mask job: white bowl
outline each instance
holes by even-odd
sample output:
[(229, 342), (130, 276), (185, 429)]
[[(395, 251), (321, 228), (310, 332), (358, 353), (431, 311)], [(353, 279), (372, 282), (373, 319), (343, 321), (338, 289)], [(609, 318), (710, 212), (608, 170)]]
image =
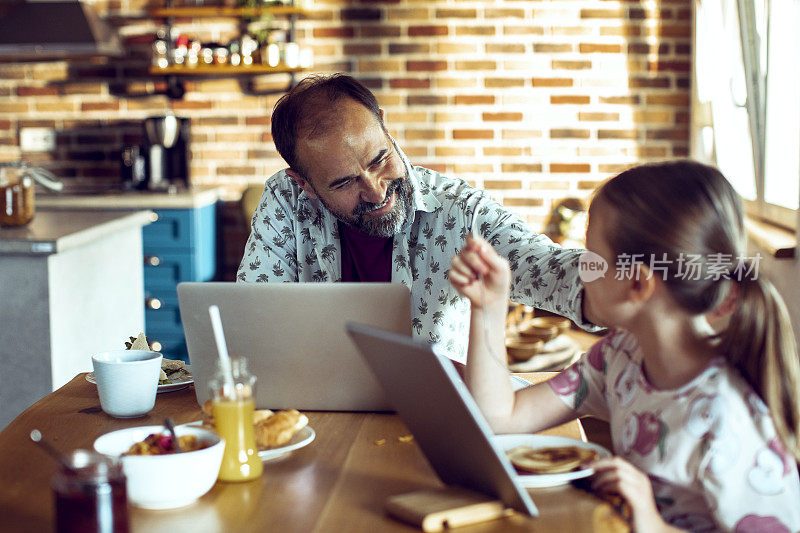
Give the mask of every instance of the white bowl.
[(114, 457), (121, 457), (123, 469), (127, 479), (126, 489), (129, 502), (136, 506), (148, 509), (166, 509), (180, 507), (191, 504), (210, 490), (216, 482), (220, 468), (225, 444), (224, 440), (213, 432), (200, 428), (183, 426), (175, 428), (177, 436), (194, 435), (202, 442), (211, 446), (197, 451), (148, 456), (132, 455), (122, 456), (132, 445), (143, 440), (152, 433), (166, 433), (166, 428), (154, 425), (124, 429), (105, 434), (95, 440), (94, 449), (99, 453)]

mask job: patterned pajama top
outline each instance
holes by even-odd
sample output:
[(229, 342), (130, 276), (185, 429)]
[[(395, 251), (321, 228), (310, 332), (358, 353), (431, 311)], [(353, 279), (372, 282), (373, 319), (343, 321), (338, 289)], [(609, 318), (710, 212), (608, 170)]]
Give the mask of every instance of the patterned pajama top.
[(609, 421), (615, 453), (649, 475), (661, 516), (671, 525), (695, 532), (722, 531), (765, 533), (800, 532), (800, 482), (796, 462), (782, 447), (765, 404), (735, 369), (729, 366), (724, 357), (718, 357), (692, 381), (674, 390), (656, 390), (648, 381), (642, 370), (642, 355), (635, 337), (626, 331), (616, 330), (597, 343), (573, 365), (548, 382), (563, 401), (580, 415), (591, 415)]

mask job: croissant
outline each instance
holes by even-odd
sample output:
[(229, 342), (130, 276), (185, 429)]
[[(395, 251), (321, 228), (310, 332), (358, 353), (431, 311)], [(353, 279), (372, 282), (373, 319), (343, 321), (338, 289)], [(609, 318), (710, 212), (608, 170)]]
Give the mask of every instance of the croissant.
[(276, 447), (287, 443), (294, 435), (308, 424), (308, 418), (295, 409), (291, 409), (277, 412), (264, 420), (256, 424), (255, 429), (256, 442), (258, 447)]

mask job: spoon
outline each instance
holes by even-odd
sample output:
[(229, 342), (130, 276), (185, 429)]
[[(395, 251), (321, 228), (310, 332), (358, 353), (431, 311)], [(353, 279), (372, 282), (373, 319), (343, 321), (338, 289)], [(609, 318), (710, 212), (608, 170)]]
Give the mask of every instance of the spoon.
[(164, 425), (169, 432), (172, 438), (173, 448), (175, 452), (181, 452), (183, 451), (179, 443), (179, 441), (175, 431), (174, 423), (171, 418), (167, 417), (164, 421)]
[(33, 429), (30, 433), (30, 439), (41, 447), (45, 451), (54, 458), (65, 468), (70, 471), (74, 471), (75, 470), (71, 464), (67, 461), (65, 457), (48, 442), (43, 440), (42, 433), (37, 429)]

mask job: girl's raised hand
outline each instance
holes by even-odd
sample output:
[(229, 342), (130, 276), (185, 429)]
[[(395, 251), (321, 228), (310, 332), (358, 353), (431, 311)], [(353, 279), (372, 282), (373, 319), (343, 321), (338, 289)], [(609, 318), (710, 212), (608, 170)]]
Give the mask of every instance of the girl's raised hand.
[(661, 517), (655, 504), (651, 483), (647, 475), (630, 463), (617, 456), (611, 458), (595, 460), (590, 465), (595, 471), (592, 487), (598, 494), (603, 495), (615, 494), (625, 499), (631, 508), (633, 525), (636, 532), (659, 532), (676, 530), (665, 523)]
[[(449, 274), (450, 281), (454, 288), (463, 296), (469, 299), (474, 309), (496, 305), (507, 306), (510, 288), (510, 271), (508, 261), (495, 252), (489, 243), (479, 236), (468, 235), (464, 247), (451, 261), (452, 267)], [(481, 277), (485, 286), (481, 288)]]

